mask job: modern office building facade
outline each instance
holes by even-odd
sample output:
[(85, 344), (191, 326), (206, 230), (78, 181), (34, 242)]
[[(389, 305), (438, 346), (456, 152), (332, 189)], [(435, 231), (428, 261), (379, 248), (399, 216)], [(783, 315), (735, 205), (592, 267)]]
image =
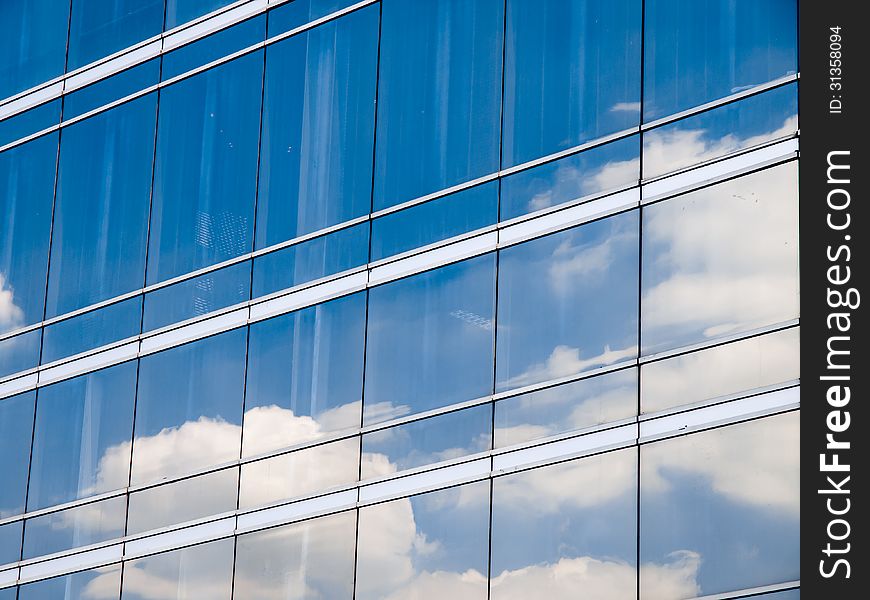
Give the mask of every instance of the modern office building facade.
[(0, 337), (0, 600), (142, 599), (509, 600), (740, 598), (799, 598), (799, 378), (797, 0), (301, 0), (6, 0), (0, 3)]

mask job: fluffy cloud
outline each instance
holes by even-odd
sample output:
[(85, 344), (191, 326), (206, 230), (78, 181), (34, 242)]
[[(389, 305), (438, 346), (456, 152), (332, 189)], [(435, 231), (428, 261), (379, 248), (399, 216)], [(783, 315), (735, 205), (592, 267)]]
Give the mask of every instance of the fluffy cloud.
[(524, 372), (510, 379), (507, 383), (508, 388), (520, 387), (534, 383), (568, 376), (579, 373), (592, 368), (614, 364), (623, 360), (634, 358), (637, 354), (637, 346), (614, 350), (607, 346), (599, 354), (587, 357), (582, 356), (580, 349), (558, 344), (553, 350), (548, 358), (542, 363), (533, 364)]
[(0, 273), (0, 332), (10, 331), (22, 326), (24, 322), (24, 314), (22, 309), (15, 304), (13, 290), (7, 286), (6, 278), (3, 273)]

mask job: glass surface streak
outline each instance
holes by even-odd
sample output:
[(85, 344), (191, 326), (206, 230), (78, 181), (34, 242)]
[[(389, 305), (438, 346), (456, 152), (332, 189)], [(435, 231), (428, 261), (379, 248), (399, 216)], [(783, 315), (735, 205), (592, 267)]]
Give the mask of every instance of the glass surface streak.
[(266, 69), (257, 217), (257, 248), (262, 248), (367, 214), (371, 207), (372, 148), (374, 141), (374, 104), (377, 73), (378, 6), (371, 6), (271, 45), (266, 49)]
[(366, 425), (481, 397), (492, 392), (495, 274), (495, 256), (491, 253), (370, 289), (366, 354), (366, 377), (364, 419)]
[(56, 205), (55, 209), (46, 313), (49, 318), (143, 287), (157, 98), (157, 94), (150, 94), (64, 129), (61, 143)]
[(67, 70), (71, 71), (121, 50), (160, 33), (162, 28), (164, 12), (163, 0), (73, 0), (72, 5), (67, 64)]
[(135, 360), (39, 389), (28, 495), (28, 510), (35, 510), (126, 487), (128, 480), (137, 366)]
[(250, 252), (252, 244), (263, 61), (261, 51), (239, 58), (165, 88), (160, 92), (160, 110), (148, 261), (148, 284), (155, 283)]
[(771, 0), (763, 2), (734, 2), (730, 0), (649, 0), (645, 2), (644, 87), (644, 121), (651, 121), (767, 82), (797, 71), (797, 0)]
[(64, 69), (66, 53), (70, 0), (41, 0), (37, 1), (0, 1), (0, 99), (4, 99), (62, 74)]
[(508, 0), (507, 5), (507, 28), (505, 78), (503, 167), (515, 165), (638, 125), (640, 120), (641, 16), (642, 1), (630, 0)]
[(378, 128), (374, 200), (374, 209), (378, 210), (494, 172), (499, 168), (499, 140), (504, 18), (504, 2), (500, 0), (439, 0), (423, 3), (400, 0), (385, 0), (382, 4), (382, 16), (378, 103)]
[[(3, 459), (0, 463), (0, 480), (3, 484), (0, 488), (0, 518), (6, 518), (24, 512), (27, 489), (28, 465), (30, 458), (35, 392), (28, 392), (0, 400), (0, 455)], [(9, 529), (4, 529), (4, 535), (9, 535)], [(3, 546), (7, 545), (5, 536)], [(20, 545), (20, 540), (16, 543)]]
[(264, 14), (259, 16), (246, 20), (208, 36), (180, 47), (164, 55), (161, 78), (166, 81), (176, 76), (248, 47), (264, 40), (265, 36), (266, 18)]
[[(45, 294), (45, 280), (48, 264), (49, 243), (58, 134), (53, 133), (0, 153), (0, 214), (4, 215), (0, 223), (0, 333), (4, 333), (42, 320)], [(0, 341), (0, 377), (6, 374), (3, 370), (4, 352)]]

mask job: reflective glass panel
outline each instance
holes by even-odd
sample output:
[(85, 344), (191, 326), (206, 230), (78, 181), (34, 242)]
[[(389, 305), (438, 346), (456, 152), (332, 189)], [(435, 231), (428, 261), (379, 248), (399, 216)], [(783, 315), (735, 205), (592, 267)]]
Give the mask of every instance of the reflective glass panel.
[(38, 366), (39, 358), (41, 331), (37, 329), (9, 338), (0, 341), (0, 378)]
[(232, 4), (234, 0), (166, 0), (166, 18), (165, 29), (169, 30), (177, 26), (212, 12), (226, 5)]
[(266, 18), (264, 14), (241, 22), (201, 39), (180, 47), (164, 55), (161, 78), (165, 81), (171, 78), (248, 47), (262, 41), (265, 37), (265, 28)]
[(120, 496), (61, 511), (43, 515), (27, 520), (25, 526), (23, 558), (26, 559), (119, 538), (124, 535), (124, 527), (126, 507), (126, 497)]
[(362, 479), (381, 477), (408, 469), (459, 458), (491, 449), (492, 405), (482, 405), (373, 432), (363, 435), (361, 475)]
[(238, 468), (231, 468), (135, 492), (130, 495), (127, 522), (127, 534), (131, 535), (226, 512), (235, 510), (237, 505), (238, 476), (239, 472)]
[(633, 0), (508, 0), (505, 79), (503, 166), (511, 166), (574, 146), (639, 124), (640, 115), (641, 23), (641, 3)]
[(643, 211), (643, 272), (641, 312), (643, 354), (649, 354), (798, 317), (798, 211), (797, 166), (795, 162), (735, 179), (645, 207)]
[(163, 0), (73, 0), (72, 5), (67, 64), (67, 70), (71, 71), (160, 33), (163, 22)]
[(637, 373), (635, 369), (625, 369), (501, 400), (495, 404), (495, 447), (502, 447), (616, 421), (634, 416), (637, 409)]
[(3, 484), (0, 488), (0, 518), (6, 518), (24, 512), (28, 473), (28, 466), (30, 458), (35, 392), (27, 392), (16, 396), (0, 399), (0, 456), (4, 457), (0, 463), (0, 480)]
[(178, 475), (239, 458), (244, 383), (246, 328), (240, 328), (141, 358), (140, 365), (131, 479), (133, 484), (144, 483)]
[(0, 589), (0, 600), (16, 600), (17, 587), (12, 586), (6, 588)]
[[(156, 84), (159, 78), (160, 64), (160, 59), (156, 58), (140, 64), (68, 94), (64, 98), (63, 111), (65, 121), (73, 118)], [(152, 150), (154, 142), (148, 142)]]
[(400, 0), (384, 0), (382, 10), (378, 105), (378, 127), (374, 203), (375, 209), (382, 209), (496, 171), (499, 165), (499, 139), (504, 19), (503, 0), (482, 0), (475, 2), (460, 0), (437, 0), (423, 3)]
[(322, 598), (332, 600), (349, 600), (353, 598), (356, 514), (350, 511), (240, 536), (237, 541), (234, 586), (234, 597), (238, 599), (269, 599)]
[(269, 46), (266, 52), (266, 74), (257, 216), (257, 247), (262, 248), (366, 214), (371, 207), (372, 148), (374, 141), (374, 103), (377, 74), (378, 6), (371, 6)]
[(480, 397), (492, 392), (492, 382), (495, 255), (487, 254), (370, 289), (366, 357), (366, 375), (364, 423), (369, 424)]
[(239, 507), (243, 509), (257, 507), (321, 492), (334, 487), (355, 482), (359, 476), (359, 456), (360, 444), (358, 436), (301, 450), (242, 465)]
[[(22, 538), (22, 533), (23, 521), (16, 521), (0, 525), (0, 565), (17, 562), (20, 558)], [(15, 600), (14, 593), (11, 600)]]
[(499, 303), (496, 369), (497, 390), (503, 390), (567, 376), (633, 358), (637, 355), (638, 249), (638, 213), (634, 210), (501, 250), (499, 260)]
[(773, 0), (762, 2), (734, 2), (730, 0), (650, 0), (645, 2), (644, 87), (644, 120), (648, 121), (717, 99), (795, 72), (797, 67), (797, 2), (793, 0)]
[[(636, 561), (637, 449), (625, 449), (498, 478), (493, 481), (491, 599), (496, 600), (519, 598), (575, 598), (580, 589), (587, 598), (622, 600), (636, 597), (637, 566)], [(680, 590), (682, 583), (678, 572), (672, 574), (665, 565), (655, 572), (669, 589)]]
[(283, 33), (347, 7), (356, 3), (352, 0), (295, 0), (281, 5), (269, 12), (268, 33), (269, 37)]
[(245, 261), (150, 292), (145, 295), (143, 325), (143, 331), (149, 331), (173, 324), (247, 301), (250, 297), (251, 261)]
[(108, 600), (117, 598), (120, 591), (121, 577), (121, 564), (116, 564), (44, 580), (21, 586), (17, 600), (91, 600), (95, 599)]
[(261, 52), (255, 52), (199, 74), (161, 90), (157, 148), (148, 260), (148, 283), (156, 283), (251, 251), (256, 178), (263, 58)]
[(49, 318), (140, 288), (143, 284), (156, 110), (156, 94), (150, 94), (64, 129), (61, 143), (57, 195), (55, 209), (46, 313)]
[(0, 153), (0, 213), (3, 217), (0, 221), (0, 334), (42, 320), (51, 224), (55, 164), (57, 152), (58, 134), (53, 133)]
[(24, 0), (14, 2), (8, 1), (0, 2), (0, 98), (5, 98), (53, 78), (63, 73), (66, 53), (70, 0)]
[(736, 151), (794, 134), (798, 129), (797, 82), (759, 94), (644, 132), (644, 178), (651, 178), (723, 156)]
[(327, 432), (360, 426), (365, 320), (365, 294), (359, 293), (251, 325), (245, 410), (244, 457), (321, 437)]
[[(799, 413), (793, 412), (641, 446), (641, 470), (640, 558), (644, 568), (641, 574), (641, 596), (648, 600), (691, 598), (799, 579), (799, 436)], [(675, 576), (680, 574), (684, 585), (679, 591), (663, 587), (661, 579), (647, 565), (660, 565)]]
[(51, 324), (44, 329), (42, 364), (47, 364), (59, 359), (71, 356), (115, 342), (137, 336), (140, 331), (142, 304), (141, 295), (89, 312)]
[(134, 560), (125, 563), (121, 600), (152, 600), (155, 596), (155, 590), (159, 590), (159, 600), (229, 600), (232, 594), (233, 552), (234, 540), (229, 538)]
[(641, 409), (643, 413), (649, 413), (796, 380), (800, 378), (800, 351), (799, 329), (795, 328), (735, 342), (643, 365), (641, 381)]
[(128, 483), (137, 365), (132, 361), (39, 389), (28, 499), (28, 510), (34, 510), (125, 487)]
[(502, 178), (500, 216), (501, 220), (505, 220), (637, 183), (639, 178), (640, 160), (639, 136), (632, 136), (600, 146)]
[[(486, 600), (489, 535), (489, 510), (490, 486), (488, 480), (402, 499), (360, 509), (359, 519), (356, 600), (404, 599), (427, 600), (442, 600), (447, 597), (457, 600)], [(517, 597), (532, 598), (540, 596), (531, 594)]]
[(258, 257), (254, 259), (253, 288), (253, 296), (258, 297), (286, 289), (338, 273), (366, 264), (368, 259), (369, 233), (369, 224), (365, 222), (335, 232), (299, 243)]
[(494, 224), (497, 220), (498, 206), (498, 181), (492, 181), (487, 183), (471, 188), (375, 219), (372, 223), (372, 257), (373, 261), (414, 249)]
[(59, 99), (41, 104), (41, 105), (0, 121), (0, 147), (59, 123), (61, 103)]

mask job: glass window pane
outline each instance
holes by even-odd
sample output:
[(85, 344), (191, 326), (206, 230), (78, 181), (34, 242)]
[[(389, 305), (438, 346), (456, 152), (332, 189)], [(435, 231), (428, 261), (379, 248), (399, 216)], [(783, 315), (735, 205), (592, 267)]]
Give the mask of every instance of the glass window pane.
[(400, 0), (385, 0), (382, 7), (382, 17), (378, 104), (378, 126), (374, 206), (381, 209), (496, 171), (499, 166), (499, 139), (504, 19), (503, 0), (482, 0), (475, 2), (460, 0), (438, 0), (423, 3)]
[[(459, 600), (486, 600), (489, 535), (489, 510), (490, 486), (488, 480), (402, 499), (361, 509), (359, 515), (356, 600), (404, 599), (427, 600), (442, 600), (447, 597)], [(539, 597), (535, 593), (518, 596), (525, 598)]]
[(164, 55), (161, 78), (164, 81), (223, 57), (244, 49), (265, 39), (265, 28), (266, 18), (264, 14), (259, 16), (246, 20), (208, 36), (183, 46)]
[(54, 173), (57, 153), (58, 133), (53, 133), (0, 153), (0, 214), (5, 215), (0, 221), (0, 334), (43, 320), (43, 315), (54, 183)]
[(305, 496), (357, 481), (359, 474), (359, 454), (360, 444), (358, 436), (309, 448), (243, 465), (242, 468), (239, 507), (243, 509), (257, 507)]
[(499, 260), (499, 308), (496, 370), (497, 390), (504, 390), (567, 376), (633, 358), (637, 355), (638, 269), (638, 212), (631, 211), (501, 250)]
[(160, 33), (163, 22), (163, 0), (73, 0), (70, 25), (67, 69), (71, 71)]
[(800, 588), (795, 589), (752, 596), (755, 600), (800, 600)]
[(636, 184), (639, 178), (640, 162), (639, 136), (632, 136), (600, 146), (502, 178), (500, 216), (502, 221), (629, 185)]
[(234, 597), (238, 599), (271, 599), (320, 598), (332, 600), (353, 599), (356, 516), (354, 511), (337, 514), (240, 536), (237, 542), (234, 587)]
[(246, 261), (156, 290), (145, 295), (143, 325), (143, 331), (150, 331), (244, 302), (250, 299), (251, 261)]
[(513, 397), (498, 401), (495, 406), (495, 447), (502, 447), (613, 422), (634, 416), (637, 410), (637, 373), (635, 369), (624, 369), (618, 371)]
[(210, 13), (226, 5), (232, 4), (234, 0), (166, 0), (166, 18), (165, 29), (169, 30), (187, 22)]
[(37, 367), (39, 359), (41, 331), (37, 329), (8, 339), (0, 340), (0, 378), (22, 371)]
[(365, 294), (359, 293), (251, 325), (245, 410), (244, 457), (318, 438), (331, 431), (359, 427), (362, 386), (365, 321)]
[(35, 392), (27, 392), (0, 400), (0, 456), (4, 457), (0, 463), (0, 480), (3, 484), (0, 488), (0, 520), (24, 512), (33, 425)]
[(486, 451), (491, 448), (492, 405), (486, 404), (362, 435), (362, 451), (361, 478), (366, 479), (386, 476), (398, 472)]
[(241, 328), (144, 357), (140, 360), (139, 383), (135, 423), (131, 480), (133, 484), (140, 484), (195, 471), (203, 468), (239, 458), (245, 363), (246, 329)]
[(644, 178), (651, 178), (723, 156), (729, 153), (794, 134), (798, 129), (797, 83), (767, 91), (673, 123), (644, 132)]
[[(637, 565), (636, 561), (637, 453), (636, 449), (626, 449), (494, 479), (493, 485), (491, 599), (496, 600), (519, 598), (574, 598), (580, 589), (587, 598), (622, 600), (636, 597)], [(655, 573), (671, 586), (680, 586), (681, 579), (664, 568)]]
[(366, 375), (364, 423), (369, 424), (481, 397), (492, 392), (493, 337), (495, 255), (491, 253), (370, 289), (366, 357)]
[(650, 354), (791, 319), (798, 316), (798, 211), (797, 166), (794, 162), (709, 187), (646, 207), (643, 211), (643, 272), (641, 311), (643, 354)]
[(630, 0), (583, 0), (568, 2), (561, 0), (508, 0), (505, 79), (503, 166), (511, 166), (574, 146), (639, 124), (640, 111), (641, 25), (641, 2)]
[(123, 537), (126, 508), (126, 497), (120, 496), (61, 511), (43, 515), (27, 520), (25, 526), (23, 558), (27, 559)]
[(140, 333), (142, 302), (141, 295), (89, 312), (51, 324), (44, 329), (42, 364), (47, 364), (56, 360), (74, 355), (118, 341), (136, 336)]
[(643, 413), (650, 413), (796, 380), (800, 379), (800, 336), (798, 327), (786, 330), (735, 342), (643, 365), (641, 381), (641, 408)]
[(66, 128), (62, 137), (46, 311), (49, 318), (140, 288), (143, 284), (157, 95), (150, 94)]
[(268, 47), (266, 53), (266, 75), (257, 217), (257, 248), (265, 247), (366, 214), (371, 207), (372, 150), (374, 139), (374, 103), (377, 74), (378, 6), (371, 6)]
[(159, 589), (159, 600), (229, 600), (232, 593), (233, 555), (234, 540), (230, 538), (150, 556), (125, 563), (121, 600), (152, 600)]
[(41, 581), (21, 586), (19, 593), (18, 600), (89, 600), (98, 598), (108, 600), (116, 598), (120, 592), (121, 576), (121, 564), (116, 564)]
[(717, 99), (795, 72), (797, 67), (797, 2), (793, 0), (774, 0), (762, 2), (734, 2), (730, 0), (650, 0), (645, 3), (644, 120), (648, 121)]
[(130, 494), (127, 527), (127, 535), (131, 535), (226, 512), (235, 510), (237, 505), (238, 476), (239, 472), (238, 468), (231, 468), (147, 489)]
[[(21, 554), (22, 533), (23, 521), (16, 521), (0, 525), (0, 565), (3, 565), (19, 561)], [(16, 600), (13, 595), (11, 600)]]
[(159, 282), (251, 251), (262, 81), (263, 58), (261, 52), (255, 52), (199, 74), (161, 90), (157, 148), (148, 260), (148, 284)]
[(347, 7), (356, 3), (352, 0), (296, 0), (281, 5), (269, 12), (268, 35), (270, 37), (286, 32)]
[(377, 260), (430, 244), (491, 225), (497, 221), (498, 205), (498, 181), (490, 182), (375, 219), (372, 223), (372, 261)]
[(61, 102), (60, 99), (48, 102), (0, 121), (0, 147), (59, 123)]
[(6, 98), (57, 76), (63, 73), (66, 55), (70, 0), (41, 0), (35, 1), (0, 2), (0, 98)]
[[(65, 121), (73, 118), (156, 84), (159, 80), (160, 58), (155, 58), (70, 93), (64, 97), (63, 110)], [(148, 143), (153, 151), (153, 141)]]
[(135, 360), (39, 389), (27, 510), (34, 510), (125, 487), (128, 482), (137, 366)]
[(0, 600), (16, 600), (17, 587), (12, 586), (6, 588), (0, 589)]
[(366, 264), (368, 260), (369, 234), (369, 224), (366, 222), (303, 242), (254, 258), (253, 289), (253, 297), (263, 296), (348, 270)]
[[(641, 577), (641, 596), (649, 600), (691, 598), (799, 579), (799, 413), (793, 412), (641, 446), (641, 563), (645, 565)], [(655, 566), (681, 575), (686, 587), (679, 592), (666, 588), (650, 569)]]

